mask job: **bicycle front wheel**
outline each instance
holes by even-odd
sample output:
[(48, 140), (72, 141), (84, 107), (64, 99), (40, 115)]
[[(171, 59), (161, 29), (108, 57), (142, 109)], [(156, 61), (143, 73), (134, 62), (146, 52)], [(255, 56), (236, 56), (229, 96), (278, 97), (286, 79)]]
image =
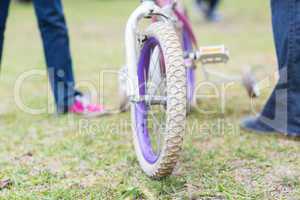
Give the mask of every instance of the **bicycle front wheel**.
[(186, 72), (181, 45), (174, 29), (171, 25), (161, 22), (155, 22), (146, 30), (147, 39), (141, 49), (138, 68), (139, 94), (141, 98), (138, 102), (132, 103), (131, 107), (132, 111), (132, 120), (134, 144), (138, 160), (144, 172), (151, 177), (155, 178), (159, 178), (167, 176), (171, 174), (179, 158), (185, 130), (186, 114)]

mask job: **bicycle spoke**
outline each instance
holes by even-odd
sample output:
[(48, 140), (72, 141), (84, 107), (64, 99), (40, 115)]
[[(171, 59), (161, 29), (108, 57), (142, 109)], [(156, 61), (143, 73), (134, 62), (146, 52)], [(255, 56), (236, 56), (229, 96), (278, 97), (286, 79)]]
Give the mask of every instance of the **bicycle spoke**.
[(161, 61), (161, 51), (158, 46), (151, 50), (151, 54), (147, 78), (146, 83), (146, 93), (149, 97), (149, 99), (146, 103), (148, 110), (148, 128), (153, 130), (149, 132), (151, 140), (153, 150), (156, 154), (160, 154), (161, 148), (162, 134), (166, 133), (165, 132), (165, 123), (166, 118), (165, 113), (165, 106), (163, 110), (161, 105), (152, 105), (151, 103), (155, 96), (162, 97), (166, 96), (166, 78), (167, 77), (163, 76), (162, 69), (163, 64)]
[(155, 140), (156, 138), (156, 144), (158, 149), (157, 150), (158, 154), (160, 152), (161, 140), (161, 134), (163, 134), (165, 130), (163, 126), (160, 124), (164, 124), (163, 121), (157, 119), (157, 118), (151, 111), (150, 115), (152, 116), (153, 127), (154, 125), (153, 131), (153, 135), (157, 136), (156, 137)]
[[(154, 84), (153, 77), (157, 71), (158, 67), (160, 70), (160, 66), (158, 61), (160, 60), (160, 54), (159, 54), (160, 52), (158, 47), (157, 47), (152, 51), (152, 55), (150, 60), (150, 65), (149, 72), (150, 76), (149, 76), (148, 80), (150, 84), (150, 87), (153, 87), (153, 82)], [(154, 56), (154, 59), (151, 59), (153, 58)]]

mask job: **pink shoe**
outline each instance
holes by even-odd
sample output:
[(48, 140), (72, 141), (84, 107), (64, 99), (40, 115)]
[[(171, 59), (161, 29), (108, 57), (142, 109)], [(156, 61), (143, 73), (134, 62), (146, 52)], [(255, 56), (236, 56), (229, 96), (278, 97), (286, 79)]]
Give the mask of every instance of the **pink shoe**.
[(85, 116), (88, 117), (95, 117), (102, 116), (106, 114), (106, 112), (103, 105), (97, 104), (91, 104), (89, 100), (86, 97), (82, 96), (76, 96), (75, 98), (75, 102), (70, 106), (69, 111), (71, 113), (72, 113)]

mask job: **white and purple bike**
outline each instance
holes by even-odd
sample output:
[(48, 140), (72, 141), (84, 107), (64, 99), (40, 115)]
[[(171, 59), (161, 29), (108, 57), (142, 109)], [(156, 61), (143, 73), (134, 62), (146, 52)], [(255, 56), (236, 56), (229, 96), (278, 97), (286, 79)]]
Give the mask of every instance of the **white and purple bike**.
[(195, 102), (195, 79), (196, 61), (200, 61), (203, 64), (227, 62), (229, 58), (227, 49), (223, 46), (215, 46), (198, 48), (198, 46), (186, 13), (180, 4), (174, 0), (142, 0), (140, 5), (131, 15), (127, 23), (125, 37), (126, 45), (126, 68), (122, 70), (122, 76), (126, 78), (126, 83), (121, 81), (121, 87), (126, 85), (126, 99), (130, 102), (132, 123), (133, 136), (135, 149), (140, 165), (146, 174), (154, 178), (161, 178), (171, 174), (179, 158), (186, 126), (186, 118), (188, 110)]

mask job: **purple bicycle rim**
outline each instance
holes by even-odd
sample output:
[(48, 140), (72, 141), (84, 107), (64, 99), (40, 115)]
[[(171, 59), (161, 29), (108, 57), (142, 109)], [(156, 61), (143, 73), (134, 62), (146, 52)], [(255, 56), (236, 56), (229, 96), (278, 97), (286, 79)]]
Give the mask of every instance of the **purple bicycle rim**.
[[(147, 107), (145, 102), (143, 101), (144, 102), (139, 102), (135, 104), (135, 128), (140, 148), (145, 159), (148, 163), (153, 164), (158, 160), (159, 155), (157, 155), (153, 152), (153, 148), (152, 148), (150, 136), (149, 136), (147, 120), (148, 112)], [(139, 92), (140, 96), (144, 96), (146, 92), (145, 84), (147, 77), (148, 72), (150, 63), (150, 59), (152, 51), (159, 43), (154, 37), (150, 37), (145, 43), (143, 48), (142, 48), (138, 65), (138, 72)]]
[[(192, 67), (188, 67), (187, 70), (187, 99), (189, 103), (191, 103), (193, 99), (195, 88), (195, 69)], [(188, 32), (187, 32), (184, 28), (182, 37), (183, 41), (183, 47), (185, 52), (190, 52), (193, 50), (192, 43), (191, 39)]]

